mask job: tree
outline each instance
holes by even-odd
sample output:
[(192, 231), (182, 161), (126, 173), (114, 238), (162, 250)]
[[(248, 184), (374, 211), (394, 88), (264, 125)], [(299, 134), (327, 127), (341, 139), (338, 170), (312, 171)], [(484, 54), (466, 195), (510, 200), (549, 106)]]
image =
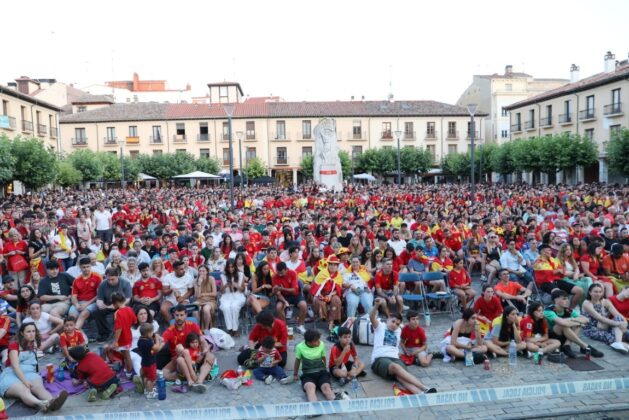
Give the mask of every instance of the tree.
[(444, 173), (451, 175), (457, 176), (464, 177), (469, 175), (471, 166), (470, 163), (470, 155), (463, 153), (453, 153), (449, 154), (443, 159), (442, 166)]
[(342, 151), (342, 150), (338, 152), (338, 154), (344, 179), (349, 178), (351, 177), (352, 169), (352, 164), (350, 156), (348, 152), (346, 151)]
[(82, 180), (82, 173), (72, 166), (72, 164), (68, 161), (57, 161), (57, 176), (56, 183), (60, 185), (66, 187), (79, 185)]
[(27, 188), (37, 189), (51, 183), (56, 179), (57, 169), (57, 158), (52, 148), (45, 146), (41, 140), (35, 138), (25, 139), (21, 139), (18, 135), (11, 144), (12, 155), (16, 160), (14, 174), (14, 179), (21, 181)]
[(519, 171), (538, 171), (542, 169), (541, 160), (541, 150), (539, 138), (534, 138), (532, 139), (512, 141), (512, 148), (511, 152), (515, 167)]
[(302, 159), (300, 163), (300, 169), (305, 179), (313, 179), (314, 165), (314, 156), (311, 154), (307, 154), (302, 156)]
[(513, 173), (516, 169), (515, 164), (512, 153), (513, 149), (513, 142), (506, 142), (499, 146), (496, 146), (491, 152), (489, 159), (491, 163), (492, 171), (504, 176)]
[[(267, 170), (266, 166), (260, 158), (256, 157), (251, 159), (250, 159), (248, 163), (245, 171), (249, 179), (256, 179), (261, 177), (267, 175)], [(302, 170), (303, 172), (303, 165)]]
[(220, 171), (220, 162), (215, 158), (205, 158), (201, 157), (196, 159), (194, 163), (196, 170), (207, 173), (217, 175)]
[(76, 151), (69, 156), (68, 159), (72, 166), (80, 172), (84, 181), (93, 181), (100, 180), (103, 175), (103, 164), (97, 155), (97, 154), (87, 149)]
[(102, 168), (102, 179), (109, 181), (121, 181), (121, 171), (122, 171), (120, 159), (116, 155), (111, 153), (102, 152), (96, 154), (96, 158), (100, 161)]
[(415, 174), (427, 172), (432, 164), (432, 154), (426, 149), (422, 149), (414, 147), (405, 147), (401, 149), (400, 156), (400, 166), (402, 171), (406, 174)]
[(7, 183), (13, 179), (16, 160), (15, 156), (12, 153), (12, 145), (11, 141), (7, 136), (3, 134), (0, 138), (0, 183)]
[(130, 158), (129, 156), (125, 156), (122, 163), (124, 168), (125, 178), (126, 181), (134, 182), (138, 180), (138, 177), (140, 172), (140, 168), (137, 159)]
[(617, 174), (625, 176), (629, 176), (629, 129), (625, 128), (615, 133), (610, 140), (607, 146), (607, 150), (608, 162), (611, 172)]

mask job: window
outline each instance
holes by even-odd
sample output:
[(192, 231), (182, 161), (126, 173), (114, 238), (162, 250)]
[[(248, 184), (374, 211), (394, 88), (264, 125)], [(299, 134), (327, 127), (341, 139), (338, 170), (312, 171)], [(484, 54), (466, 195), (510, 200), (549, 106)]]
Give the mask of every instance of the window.
[(276, 150), (276, 154), (277, 164), (280, 165), (284, 165), (288, 163), (287, 160), (287, 148), (285, 147), (278, 147)]
[(404, 138), (407, 139), (414, 139), (415, 135), (414, 130), (414, 123), (412, 122), (405, 122), (404, 125)]
[(430, 145), (426, 146), (427, 151), (429, 152), (432, 157), (433, 161), (433, 163), (436, 158), (436, 149), (435, 145)]
[(362, 155), (363, 149), (363, 147), (361, 146), (353, 146), (352, 149), (352, 157), (354, 160), (358, 158)]
[(86, 133), (86, 129), (84, 128), (75, 128), (75, 140), (76, 144), (86, 144), (87, 140)]
[(520, 130), (521, 128), (521, 113), (516, 113), (515, 117), (516, 121), (515, 125), (517, 126), (517, 130)]
[(382, 125), (382, 139), (392, 139), (391, 122), (383, 122)]
[(501, 138), (504, 138), (502, 139), (508, 138), (508, 130), (501, 130)]
[(222, 152), (223, 158), (222, 156), (223, 165), (226, 166), (230, 164), (230, 157), (229, 148), (223, 148), (223, 154)]
[(590, 140), (593, 140), (594, 138), (594, 129), (592, 128), (588, 129), (587, 128), (584, 132), (586, 138)]
[(571, 102), (570, 100), (566, 100), (565, 102), (564, 100), (564, 112), (566, 115), (570, 115), (571, 111)]
[(9, 102), (6, 100), (2, 100), (2, 115), (6, 116), (9, 115)]
[(505, 90), (508, 91), (512, 91), (513, 88), (511, 83), (507, 83), (506, 85), (505, 83)]
[(229, 139), (229, 123), (227, 122), (223, 122), (222, 125), (222, 131), (223, 141), (228, 141)]
[(183, 123), (177, 123), (176, 126), (176, 132), (177, 136), (181, 136), (184, 137), (185, 135), (185, 124)]
[(609, 127), (610, 131), (610, 138), (619, 133), (620, 133), (621, 129), (621, 125), (612, 125)]
[(612, 104), (619, 104), (620, 102), (620, 88), (618, 88), (612, 90)]
[(116, 141), (116, 134), (115, 127), (106, 127), (106, 142), (109, 143), (115, 143)]
[(594, 95), (591, 95), (586, 97), (586, 109), (588, 112), (588, 114), (592, 114), (594, 113), (595, 99)]
[(229, 102), (228, 95), (228, 86), (220, 86), (219, 89), (219, 102), (223, 103), (227, 103)]
[(353, 120), (352, 127), (352, 135), (353, 139), (362, 139), (362, 124), (361, 120)]
[(152, 139), (151, 139), (153, 143), (161, 143), (162, 141), (161, 128), (162, 127), (158, 125), (156, 126), (152, 126)]
[(302, 138), (305, 139), (310, 139), (312, 138), (311, 127), (311, 120), (303, 120), (302, 123)]
[(208, 148), (201, 148), (199, 154), (200, 152), (200, 158), (209, 159), (210, 155), (210, 149)]
[(302, 147), (302, 158), (306, 157), (307, 156), (311, 156), (312, 154), (312, 147)]
[(449, 155), (458, 153), (457, 152), (457, 145), (448, 145), (448, 153)]
[(79, 113), (87, 111), (86, 110), (86, 106), (78, 106), (77, 108), (77, 112)]
[(256, 157), (256, 148), (254, 147), (248, 147), (246, 150), (246, 162), (248, 162), (252, 159), (255, 159)]
[(137, 150), (132, 150), (130, 151), (129, 152), (130, 158), (133, 160), (137, 159), (137, 158), (139, 155), (139, 151)]
[[(467, 124), (467, 137), (470, 138), (471, 138), (471, 132), (474, 131), (473, 126), (471, 121), (468, 121)], [(474, 136), (476, 138), (478, 138), (478, 135), (475, 131)]]
[(159, 150), (153, 150), (153, 155), (162, 155), (163, 153), (163, 151), (158, 149)]
[(534, 128), (535, 126), (535, 111), (534, 109), (530, 109), (529, 112), (529, 121), (527, 121), (526, 126), (526, 128)]
[(129, 126), (129, 137), (138, 137), (138, 135), (137, 126)]
[(456, 129), (456, 122), (450, 121), (448, 123), (448, 138), (456, 138), (457, 134)]
[(255, 140), (256, 136), (255, 135), (255, 122), (253, 121), (247, 121), (246, 124), (246, 139), (249, 140)]
[(206, 122), (200, 122), (199, 125), (199, 141), (208, 141), (209, 139), (209, 134), (208, 123)]
[(612, 90), (612, 102), (610, 106), (606, 106), (605, 114), (617, 114), (621, 112), (620, 92), (620, 88), (617, 88)]
[(502, 107), (501, 110), (501, 115), (502, 117), (506, 117), (508, 116), (508, 112), (506, 108), (505, 110), (505, 107)]
[(434, 138), (435, 136), (435, 122), (427, 122), (427, 132), (426, 130), (427, 137), (431, 137)]
[(278, 140), (285, 140), (286, 136), (285, 121), (279, 120), (277, 121), (276, 122), (276, 134), (275, 139)]

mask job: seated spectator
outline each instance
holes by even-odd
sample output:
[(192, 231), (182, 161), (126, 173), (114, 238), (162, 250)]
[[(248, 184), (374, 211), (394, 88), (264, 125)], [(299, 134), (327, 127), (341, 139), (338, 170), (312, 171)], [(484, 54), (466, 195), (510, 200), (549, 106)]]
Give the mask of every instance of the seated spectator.
[(473, 236), (468, 239), (467, 243), (463, 249), (465, 259), (468, 265), (467, 268), (468, 272), (473, 273), (474, 267), (479, 266), (481, 274), (485, 274), (485, 258), (481, 251), (479, 240)]
[(0, 310), (0, 356), (2, 364), (5, 364), (8, 357), (8, 352), (9, 340), (11, 336), (11, 318), (6, 315), (6, 311)]
[(113, 315), (115, 308), (112, 302), (112, 295), (115, 293), (121, 293), (129, 303), (132, 293), (131, 285), (125, 280), (119, 278), (117, 269), (113, 267), (106, 269), (106, 281), (101, 282), (97, 291), (97, 304), (98, 310), (92, 314), (96, 322), (98, 333), (97, 342), (100, 344), (106, 342), (111, 334), (113, 325)]
[(494, 287), (496, 295), (501, 299), (503, 306), (508, 306), (506, 305), (514, 306), (518, 311), (521, 314), (525, 312), (529, 296), (532, 294), (530, 289), (515, 281), (511, 281), (509, 272), (505, 269), (500, 269), (498, 272), (498, 281)]
[(77, 276), (72, 284), (72, 293), (71, 297), (72, 305), (69, 310), (69, 314), (77, 319), (76, 328), (81, 330), (83, 325), (90, 315), (98, 309), (96, 303), (98, 287), (102, 281), (102, 277), (92, 271), (91, 263), (88, 257), (82, 257), (79, 261), (81, 273)]
[(16, 322), (18, 326), (20, 326), (23, 318), (27, 315), (29, 305), (32, 300), (37, 300), (37, 296), (35, 291), (29, 284), (24, 286), (20, 287), (18, 295), (17, 305), (16, 310)]
[[(142, 359), (140, 353), (136, 350), (138, 347), (138, 341), (141, 336), (141, 326), (146, 323), (152, 325), (153, 331), (157, 333), (159, 330), (159, 324), (155, 321), (149, 308), (143, 305), (139, 305), (134, 308), (134, 309), (136, 315), (137, 323), (131, 327), (132, 340), (131, 347), (131, 353), (130, 353), (135, 373), (140, 372), (142, 368)], [(162, 347), (161, 343), (157, 350)], [(151, 387), (148, 391), (152, 390)]]
[(526, 269), (526, 261), (520, 252), (516, 248), (516, 243), (515, 239), (509, 239), (507, 250), (503, 252), (500, 258), (500, 265), (502, 270), (507, 270), (511, 279), (511, 280), (519, 282), (525, 286), (528, 286), (533, 279)]
[(551, 294), (556, 289), (560, 289), (568, 294), (572, 294), (569, 309), (571, 310), (580, 302), (583, 295), (583, 289), (564, 279), (564, 270), (559, 261), (555, 258), (551, 256), (551, 247), (548, 245), (542, 245), (540, 248), (540, 256), (536, 261), (534, 267), (534, 275), (537, 286), (546, 293)]
[(629, 344), (623, 342), (623, 336), (627, 331), (627, 320), (619, 313), (611, 302), (603, 297), (604, 295), (603, 287), (599, 284), (591, 284), (582, 309), (585, 315), (590, 321), (583, 327), (583, 335), (591, 339), (599, 341), (609, 345), (614, 350), (624, 354), (629, 354)]
[(272, 284), (272, 275), (270, 265), (265, 261), (261, 261), (252, 276), (251, 290), (251, 294), (249, 295), (248, 302), (255, 314), (259, 314), (262, 310), (272, 304), (275, 304), (275, 298), (272, 292), (273, 285)]
[(73, 359), (78, 361), (78, 365), (75, 369), (77, 380), (72, 380), (76, 386), (84, 381), (88, 383), (89, 388), (87, 401), (92, 402), (96, 401), (97, 393), (101, 391), (101, 399), (107, 400), (118, 391), (119, 383), (119, 378), (109, 365), (100, 357), (96, 354), (92, 352), (85, 346), (76, 346), (69, 349), (69, 354)]
[(371, 275), (360, 263), (360, 256), (352, 256), (350, 267), (343, 276), (343, 288), (345, 288), (345, 300), (347, 304), (347, 318), (355, 317), (359, 304), (362, 306), (365, 313), (370, 313), (373, 306), (373, 294), (369, 288), (369, 284), (371, 280)]
[(38, 331), (38, 335), (40, 339), (39, 345), (37, 349), (37, 355), (39, 358), (43, 357), (43, 352), (48, 349), (51, 349), (54, 353), (54, 346), (58, 344), (59, 338), (58, 332), (63, 328), (63, 321), (62, 319), (44, 312), (42, 312), (39, 301), (32, 301), (29, 306), (29, 315), (21, 322), (26, 323), (32, 323), (36, 325)]
[(484, 333), (488, 332), (494, 319), (501, 315), (503, 311), (503, 307), (501, 301), (495, 294), (494, 287), (487, 283), (483, 285), (481, 297), (475, 301), (473, 309), (478, 316), (478, 321), (480, 325), (481, 332)]
[(159, 279), (151, 276), (149, 264), (141, 262), (138, 266), (141, 278), (134, 283), (132, 288), (133, 302), (133, 306), (136, 311), (139, 306), (148, 307), (153, 317), (160, 311), (160, 302), (162, 295), (163, 285)]
[(464, 309), (471, 305), (474, 301), (475, 293), (471, 286), (471, 278), (465, 267), (465, 263), (462, 257), (455, 257), (453, 269), (448, 274), (448, 281), (450, 287), (459, 300), (461, 307)]
[[(161, 369), (166, 380), (173, 381), (177, 378), (177, 358), (184, 355), (185, 347), (184, 348), (185, 341), (190, 333), (195, 333), (200, 337), (202, 334), (200, 328), (196, 323), (187, 320), (187, 315), (185, 305), (179, 304), (173, 309), (175, 322), (166, 329), (162, 336), (164, 346), (168, 346), (171, 360)], [(207, 357), (212, 354), (209, 351), (208, 344), (205, 340), (201, 340), (201, 348)]]
[(262, 311), (256, 317), (256, 323), (249, 335), (248, 342), (248, 348), (242, 351), (238, 357), (238, 365), (246, 365), (246, 361), (250, 359), (253, 353), (255, 355), (255, 349), (259, 348), (263, 339), (268, 336), (274, 337), (275, 341), (275, 345), (282, 359), (278, 365), (282, 368), (286, 366), (287, 358), (287, 349), (288, 333), (286, 324), (283, 320), (273, 317), (272, 313), (266, 311)]
[(321, 320), (327, 320), (329, 329), (331, 332), (335, 324), (340, 322), (341, 317), (342, 305), (341, 301), (343, 278), (338, 269), (340, 263), (339, 259), (334, 255), (327, 257), (327, 270), (323, 270), (318, 273), (309, 291), (313, 297), (315, 310)]
[(548, 324), (544, 316), (544, 309), (542, 304), (538, 302), (531, 302), (528, 307), (528, 313), (520, 322), (521, 337), (527, 344), (527, 350), (533, 352), (543, 351), (544, 354), (550, 354), (552, 351), (558, 353), (561, 344), (558, 340), (549, 338), (549, 331)]
[(283, 368), (278, 365), (282, 362), (282, 358), (275, 345), (275, 339), (271, 336), (267, 336), (263, 338), (258, 351), (256, 355), (258, 367), (253, 369), (253, 374), (256, 379), (264, 381), (268, 386), (277, 379), (282, 384), (287, 384), (293, 381), (287, 376)]
[(364, 363), (359, 358), (352, 340), (352, 334), (350, 329), (346, 327), (339, 327), (337, 335), (340, 340), (332, 346), (329, 357), (329, 371), (333, 378), (337, 379), (340, 386), (344, 385), (357, 377), (362, 377), (366, 375)]
[(406, 314), (408, 322), (402, 329), (400, 346), (403, 353), (404, 354), (413, 358), (414, 363), (420, 366), (425, 367), (429, 366), (433, 358), (433, 354), (427, 352), (427, 341), (424, 329), (420, 326), (419, 319), (419, 315), (416, 311), (410, 310)]
[(520, 351), (524, 351), (527, 347), (526, 341), (522, 340), (521, 336), (517, 309), (513, 306), (505, 306), (502, 316), (493, 321), (491, 332), (484, 338), (487, 340), (491, 340), (492, 345), (492, 350), (496, 355), (505, 357), (509, 355), (508, 351), (512, 340), (515, 341), (517, 350)]
[[(187, 335), (184, 346), (184, 350), (176, 358), (177, 372), (184, 376), (191, 389), (197, 393), (205, 393), (208, 389), (203, 383), (212, 370), (215, 360), (213, 354), (209, 353), (207, 347), (204, 351), (201, 346), (201, 341), (206, 342), (196, 333), (192, 332)], [(178, 392), (183, 393), (187, 392), (187, 386), (183, 385), (178, 388), (173, 388), (173, 392)]]
[(441, 351), (444, 355), (444, 362), (454, 361), (458, 358), (462, 360), (465, 358), (465, 351), (472, 351), (475, 363), (480, 363), (484, 361), (489, 348), (495, 348), (491, 343), (483, 339), (478, 321), (478, 316), (471, 307), (463, 310), (461, 319), (454, 322), (447, 336), (441, 342)]
[(73, 278), (66, 273), (59, 273), (59, 264), (56, 260), (51, 260), (46, 263), (46, 271), (47, 275), (40, 282), (38, 289), (38, 297), (42, 304), (42, 310), (47, 313), (59, 318), (64, 316), (69, 310), (71, 299), (71, 291)]
[(163, 288), (162, 293), (164, 297), (161, 307), (162, 318), (169, 322), (171, 319), (170, 309), (179, 304), (188, 304), (190, 298), (194, 292), (194, 280), (187, 272), (187, 267), (183, 261), (174, 261), (172, 265), (174, 271), (166, 275), (162, 282)]
[(378, 298), (374, 303), (374, 307), (370, 313), (370, 318), (374, 332), (374, 345), (371, 358), (371, 368), (375, 374), (385, 379), (397, 381), (409, 392), (413, 394), (428, 393), (436, 393), (437, 389), (426, 386), (417, 378), (408, 371), (406, 366), (399, 357), (399, 349), (401, 338), (401, 330), (400, 326), (402, 322), (401, 314), (393, 314), (388, 317), (386, 323), (380, 322), (377, 317), (379, 307), (388, 304), (384, 299)]
[(624, 251), (624, 246), (621, 244), (613, 244), (611, 247), (611, 252), (603, 258), (602, 265), (605, 275), (611, 278), (615, 285), (616, 290), (620, 290), (629, 284), (629, 256)]
[(85, 336), (81, 330), (76, 327), (76, 318), (70, 315), (63, 320), (63, 331), (60, 335), (59, 344), (66, 361), (70, 363), (76, 362), (69, 354), (69, 348), (81, 345), (86, 345), (87, 343)]
[(397, 272), (393, 270), (393, 261), (389, 259), (383, 261), (384, 262), (381, 270), (376, 273), (374, 281), (376, 291), (374, 296), (384, 299), (387, 304), (385, 305), (379, 305), (388, 318), (389, 315), (389, 305), (394, 305), (400, 314), (404, 309), (402, 296), (400, 295), (399, 276)]
[(213, 319), (218, 307), (217, 302), (218, 291), (215, 278), (210, 273), (208, 267), (204, 265), (200, 265), (198, 268), (198, 276), (195, 283), (195, 303), (200, 306), (200, 317), (201, 329), (205, 331), (211, 328)]
[[(451, 259), (449, 255), (448, 249), (444, 245), (441, 249), (438, 256), (432, 260), (430, 267), (430, 271), (437, 272), (441, 272), (445, 275), (449, 274), (451, 270), (453, 270), (456, 263)], [(457, 257), (454, 258), (457, 260)]]
[(609, 298), (614, 295), (615, 290), (615, 286), (612, 280), (608, 277), (602, 274), (601, 259), (601, 255), (603, 248), (602, 244), (597, 241), (588, 243), (587, 248), (587, 253), (581, 256), (580, 261), (581, 267), (585, 276), (590, 277), (594, 282), (603, 285), (605, 292), (605, 296)]
[(592, 357), (602, 357), (605, 355), (593, 347), (588, 345), (583, 341), (579, 337), (582, 328), (588, 324), (589, 320), (584, 316), (579, 314), (570, 308), (567, 291), (557, 289), (550, 294), (554, 304), (545, 309), (544, 314), (549, 326), (549, 337), (560, 341), (562, 346), (561, 350), (568, 358), (576, 358), (575, 354), (569, 344), (574, 343), (578, 345), (582, 354), (586, 354), (589, 349)]
[[(285, 308), (290, 307), (298, 308), (298, 319), (296, 331), (303, 335), (306, 330), (304, 326), (307, 309), (307, 305), (300, 290), (297, 278), (296, 273), (288, 269), (285, 262), (277, 262), (276, 271), (272, 278), (272, 292), (276, 299), (276, 309), (277, 317), (285, 321), (286, 319)], [(271, 270), (273, 266), (269, 263)]]

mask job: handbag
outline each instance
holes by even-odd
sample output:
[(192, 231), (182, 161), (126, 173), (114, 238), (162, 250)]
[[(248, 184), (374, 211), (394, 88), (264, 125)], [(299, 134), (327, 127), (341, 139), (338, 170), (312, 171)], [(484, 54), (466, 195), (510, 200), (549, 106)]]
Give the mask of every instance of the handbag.
[(21, 255), (17, 254), (16, 255), (10, 256), (9, 259), (10, 271), (19, 272), (28, 269), (29, 265), (25, 258)]

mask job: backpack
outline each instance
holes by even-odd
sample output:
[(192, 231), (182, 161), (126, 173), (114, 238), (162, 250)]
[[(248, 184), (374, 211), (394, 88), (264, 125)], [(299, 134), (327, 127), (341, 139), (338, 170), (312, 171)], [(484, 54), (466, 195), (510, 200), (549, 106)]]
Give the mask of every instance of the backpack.
[(356, 344), (370, 345), (373, 346), (374, 340), (374, 329), (368, 315), (364, 315), (356, 318), (353, 324), (352, 330), (352, 334), (353, 342)]

